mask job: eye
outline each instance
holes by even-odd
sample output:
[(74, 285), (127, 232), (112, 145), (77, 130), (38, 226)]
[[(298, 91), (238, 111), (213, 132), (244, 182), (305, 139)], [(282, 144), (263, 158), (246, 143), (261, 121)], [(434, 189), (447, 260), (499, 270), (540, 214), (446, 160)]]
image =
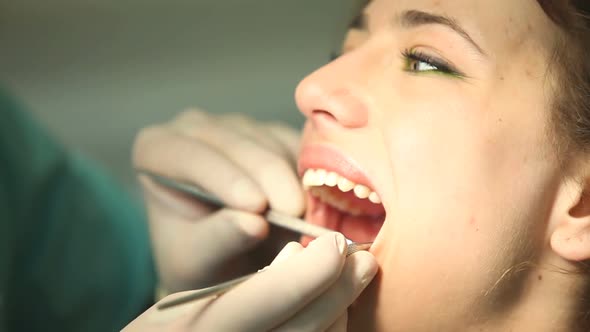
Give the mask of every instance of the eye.
[(410, 61), (409, 66), (412, 71), (435, 71), (439, 69), (435, 66), (427, 62), (413, 59), (410, 59)]
[(402, 54), (405, 63), (404, 70), (414, 73), (432, 72), (446, 74), (459, 77), (464, 77), (464, 75), (454, 68), (446, 61), (412, 49), (413, 50), (405, 50)]

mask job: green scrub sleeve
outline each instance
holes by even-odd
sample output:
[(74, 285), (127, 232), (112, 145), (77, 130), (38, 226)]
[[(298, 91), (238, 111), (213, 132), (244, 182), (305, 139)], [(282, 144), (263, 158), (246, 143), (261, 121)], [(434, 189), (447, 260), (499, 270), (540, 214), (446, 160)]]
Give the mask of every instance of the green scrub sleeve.
[(80, 156), (66, 151), (40, 127), (9, 97), (0, 93), (0, 331), (118, 331), (152, 304), (155, 285), (155, 275), (144, 212), (138, 201), (133, 199), (94, 164)]

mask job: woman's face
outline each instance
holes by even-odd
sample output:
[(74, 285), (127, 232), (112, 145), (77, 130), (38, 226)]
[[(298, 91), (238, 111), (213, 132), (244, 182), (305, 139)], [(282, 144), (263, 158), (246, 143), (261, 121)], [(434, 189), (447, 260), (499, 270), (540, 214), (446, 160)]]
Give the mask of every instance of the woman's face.
[[(350, 326), (365, 330), (376, 328), (407, 331), (434, 330), (465, 330), (466, 326), (501, 317), (502, 312), (517, 304), (524, 281), (505, 272), (518, 263), (535, 259), (544, 252), (547, 241), (547, 222), (560, 178), (558, 162), (553, 156), (549, 123), (550, 79), (546, 72), (555, 29), (535, 0), (453, 0), (374, 0), (365, 8), (363, 17), (349, 33), (341, 57), (308, 76), (300, 84), (296, 93), (297, 104), (308, 120), (305, 127), (300, 165), (302, 176), (307, 169), (325, 169), (366, 187), (359, 190), (361, 198), (374, 191), (373, 201), (382, 201), (386, 216), (384, 224), (378, 217), (381, 205), (335, 193), (334, 180), (313, 179), (309, 174), (306, 185), (311, 188), (307, 218), (310, 222), (332, 227), (357, 240), (376, 240), (372, 249), (381, 267), (381, 273), (350, 311)], [(337, 217), (327, 211), (339, 201), (347, 201)], [(365, 218), (349, 216), (364, 214), (359, 209), (368, 211)], [(344, 192), (351, 186), (342, 185)]]

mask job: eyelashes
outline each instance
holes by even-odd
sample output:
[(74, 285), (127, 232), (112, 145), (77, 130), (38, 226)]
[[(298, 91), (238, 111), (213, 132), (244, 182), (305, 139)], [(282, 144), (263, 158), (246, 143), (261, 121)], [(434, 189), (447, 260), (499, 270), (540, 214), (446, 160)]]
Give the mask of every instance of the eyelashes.
[(413, 73), (422, 73), (431, 72), (445, 74), (458, 77), (465, 77), (465, 75), (448, 62), (439, 58), (414, 49), (407, 49), (402, 52), (402, 57), (404, 61), (404, 70)]
[[(436, 57), (415, 49), (405, 49), (401, 54), (404, 65), (403, 69), (408, 72), (415, 73), (438, 73), (460, 78), (464, 78), (467, 76), (448, 62), (438, 57)], [(329, 62), (333, 61), (340, 57), (344, 53), (333, 51), (330, 55)]]

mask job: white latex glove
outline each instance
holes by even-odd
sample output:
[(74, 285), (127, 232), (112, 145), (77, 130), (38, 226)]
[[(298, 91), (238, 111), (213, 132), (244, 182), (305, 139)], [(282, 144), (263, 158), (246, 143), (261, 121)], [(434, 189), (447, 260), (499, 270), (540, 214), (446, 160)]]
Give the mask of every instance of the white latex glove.
[(209, 191), (234, 208), (215, 211), (197, 201), (162, 187), (144, 177), (139, 178), (144, 189), (153, 249), (161, 284), (166, 291), (178, 291), (199, 288), (257, 270), (268, 264), (287, 241), (280, 242), (280, 237), (275, 234), (271, 237), (275, 242), (259, 249), (257, 253), (248, 252), (268, 236), (269, 226), (257, 213), (269, 206), (286, 214), (301, 215), (304, 210), (303, 191), (296, 173), (295, 163), (299, 136), (294, 130), (281, 125), (257, 123), (241, 116), (214, 116), (198, 111), (186, 111), (168, 123), (143, 129), (136, 138), (134, 149), (134, 166), (175, 179), (196, 184)]
[[(315, 240), (305, 250), (297, 243), (289, 243), (272, 263), (269, 268), (217, 298), (207, 299), (160, 311), (154, 306), (140, 316), (123, 330), (127, 332), (140, 331), (144, 332), (155, 331), (269, 331), (345, 331), (347, 323), (347, 309), (377, 273), (377, 265), (371, 253), (360, 251), (346, 258), (346, 245), (344, 237), (338, 233), (329, 233)], [(167, 301), (189, 292), (170, 295), (162, 301)]]

